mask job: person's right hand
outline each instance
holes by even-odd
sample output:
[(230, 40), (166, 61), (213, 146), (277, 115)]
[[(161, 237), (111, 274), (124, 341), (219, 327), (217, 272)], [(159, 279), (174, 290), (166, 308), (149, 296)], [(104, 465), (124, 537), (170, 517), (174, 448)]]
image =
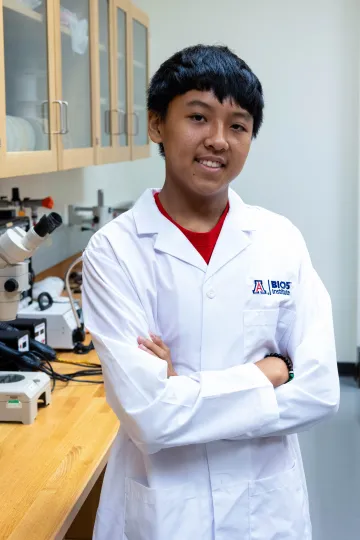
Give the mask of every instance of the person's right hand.
[(267, 357), (255, 363), (255, 364), (265, 375), (268, 378), (275, 388), (284, 384), (289, 380), (289, 373), (288, 368), (286, 364), (282, 359), (275, 357)]
[(148, 339), (141, 336), (139, 336), (137, 340), (140, 348), (146, 352), (155, 356), (156, 356), (162, 360), (166, 361), (168, 366), (167, 373), (168, 378), (172, 376), (178, 376), (173, 366), (172, 362), (170, 349), (166, 345), (159, 336), (150, 333), (151, 340)]

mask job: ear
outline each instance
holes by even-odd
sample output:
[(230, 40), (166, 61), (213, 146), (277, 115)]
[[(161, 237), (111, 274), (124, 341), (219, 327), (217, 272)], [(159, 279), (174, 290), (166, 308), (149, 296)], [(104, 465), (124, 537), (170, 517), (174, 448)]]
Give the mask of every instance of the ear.
[(148, 130), (149, 136), (152, 141), (153, 142), (158, 144), (163, 142), (162, 133), (162, 125), (163, 123), (161, 119), (158, 114), (152, 111), (149, 111), (148, 116)]

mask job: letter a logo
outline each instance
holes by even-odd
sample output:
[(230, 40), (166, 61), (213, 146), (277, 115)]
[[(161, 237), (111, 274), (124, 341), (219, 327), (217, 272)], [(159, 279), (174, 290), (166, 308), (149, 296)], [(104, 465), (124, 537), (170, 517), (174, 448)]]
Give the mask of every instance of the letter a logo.
[(261, 280), (256, 280), (255, 279), (254, 284), (253, 294), (267, 294), (263, 286), (263, 281)]

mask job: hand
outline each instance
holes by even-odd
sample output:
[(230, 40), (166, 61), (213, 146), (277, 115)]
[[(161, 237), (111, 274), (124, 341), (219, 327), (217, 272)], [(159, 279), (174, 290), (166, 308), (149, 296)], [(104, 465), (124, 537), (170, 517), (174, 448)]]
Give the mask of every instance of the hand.
[(267, 357), (255, 363), (255, 364), (265, 375), (268, 378), (275, 388), (284, 384), (288, 381), (289, 377), (289, 372), (286, 363), (281, 359), (274, 357)]
[(168, 378), (172, 376), (178, 376), (174, 369), (172, 363), (170, 350), (164, 343), (159, 336), (150, 333), (151, 340), (139, 336), (137, 340), (139, 345), (139, 348), (161, 359), (166, 361), (168, 366), (167, 373)]

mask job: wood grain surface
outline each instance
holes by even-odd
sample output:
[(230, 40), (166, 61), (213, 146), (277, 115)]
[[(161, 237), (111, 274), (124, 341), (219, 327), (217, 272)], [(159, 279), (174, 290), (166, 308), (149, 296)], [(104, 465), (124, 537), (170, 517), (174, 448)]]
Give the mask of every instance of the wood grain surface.
[[(119, 427), (119, 421), (106, 403), (103, 385), (71, 382), (67, 384), (57, 381), (55, 390), (52, 395), (52, 402), (47, 408), (40, 408), (34, 424), (27, 426), (20, 424), (0, 424), (0, 540), (62, 540), (81, 507), (106, 465), (108, 453)], [(70, 361), (81, 362), (98, 362), (97, 354), (93, 351), (84, 356), (71, 353), (59, 353), (59, 358)], [(82, 368), (57, 363), (53, 363), (54, 370), (63, 373), (69, 373)]]

